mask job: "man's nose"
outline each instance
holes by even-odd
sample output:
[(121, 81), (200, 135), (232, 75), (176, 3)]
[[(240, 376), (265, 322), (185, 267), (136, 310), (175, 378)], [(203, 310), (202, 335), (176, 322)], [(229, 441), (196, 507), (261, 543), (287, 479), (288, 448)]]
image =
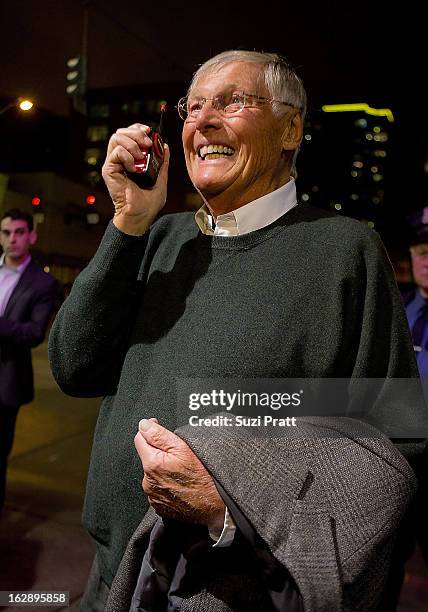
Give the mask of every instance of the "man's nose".
[(211, 128), (218, 129), (222, 124), (222, 118), (218, 110), (214, 108), (211, 100), (207, 100), (203, 105), (196, 119), (195, 126), (197, 130), (202, 131)]

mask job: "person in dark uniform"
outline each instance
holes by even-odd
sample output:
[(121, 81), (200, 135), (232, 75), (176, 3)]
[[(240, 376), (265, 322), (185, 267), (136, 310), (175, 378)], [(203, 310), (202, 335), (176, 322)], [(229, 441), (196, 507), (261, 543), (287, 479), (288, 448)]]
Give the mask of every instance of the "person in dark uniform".
[(410, 249), (413, 279), (415, 287), (403, 295), (409, 325), (412, 332), (415, 354), (420, 374), (423, 379), (428, 378), (428, 207), (412, 214), (408, 219), (411, 226)]
[(10, 209), (2, 215), (0, 231), (0, 241), (3, 251), (0, 260), (0, 514), (3, 507), (5, 495), (7, 459), (13, 444), (16, 420), (20, 406), (32, 401), (34, 397), (33, 374), (31, 350), (42, 342), (45, 336), (50, 319), (57, 302), (58, 285), (54, 277), (40, 269), (33, 261), (30, 254), (30, 248), (37, 240), (37, 234), (33, 227), (33, 219), (31, 215), (18, 209)]
[[(421, 379), (428, 411), (428, 206), (412, 213), (407, 219), (409, 226), (409, 247), (414, 287), (402, 294), (409, 326), (412, 334), (415, 355)], [(419, 486), (418, 493), (413, 505), (414, 513), (412, 521), (415, 532), (415, 537), (412, 541), (411, 552), (413, 552), (417, 541), (426, 564), (428, 565), (428, 530), (426, 524), (426, 518), (428, 506), (428, 465), (425, 457), (425, 464), (420, 470)]]

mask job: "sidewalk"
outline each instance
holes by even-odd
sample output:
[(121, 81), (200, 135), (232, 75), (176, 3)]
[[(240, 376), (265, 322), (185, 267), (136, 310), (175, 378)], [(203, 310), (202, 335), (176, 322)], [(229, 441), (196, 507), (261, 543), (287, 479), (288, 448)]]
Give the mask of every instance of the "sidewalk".
[[(101, 399), (82, 399), (65, 396), (58, 388), (50, 372), (47, 360), (47, 348), (45, 343), (33, 351), (36, 387), (36, 397), (33, 403), (21, 409), (18, 419), (15, 444), (9, 465), (8, 488), (5, 511), (0, 524), (0, 590), (50, 590), (70, 592), (70, 607), (33, 607), (30, 609), (51, 612), (55, 610), (77, 610), (77, 605), (85, 586), (94, 551), (92, 543), (80, 523), (80, 519), (93, 432)], [(422, 612), (428, 609), (428, 573), (419, 553), (410, 560), (398, 612)], [(24, 607), (3, 607), (4, 612), (23, 611)]]
[[(85, 586), (94, 551), (93, 545), (80, 522), (93, 431), (96, 421), (100, 400), (72, 398), (61, 393), (50, 372), (47, 360), (47, 347), (45, 343), (33, 351), (36, 387), (36, 397), (33, 403), (22, 408), (18, 417), (15, 445), (9, 462), (8, 485), (5, 511), (0, 524), (0, 590), (65, 590), (70, 592), (69, 608), (37, 607), (30, 608), (37, 610), (77, 610), (77, 604)], [(23, 607), (3, 607), (7, 612), (23, 610)]]

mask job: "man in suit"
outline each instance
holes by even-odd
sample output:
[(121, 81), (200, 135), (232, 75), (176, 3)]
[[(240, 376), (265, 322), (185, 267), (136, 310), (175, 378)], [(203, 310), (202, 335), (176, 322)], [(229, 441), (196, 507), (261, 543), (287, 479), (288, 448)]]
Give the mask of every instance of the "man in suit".
[[(104, 396), (94, 440), (83, 521), (95, 541), (97, 553), (81, 610), (102, 609), (128, 542), (150, 504), (162, 519), (201, 526), (207, 542), (218, 540), (214, 548), (233, 575), (232, 551), (240, 534), (210, 472), (195, 453), (173, 432), (186, 411), (177, 405), (177, 382), (181, 379), (205, 379), (375, 378), (383, 382), (363, 410), (379, 427), (392, 432), (399, 421), (420, 421), (421, 407), (391, 393), (387, 379), (418, 377), (405, 316), (389, 262), (378, 236), (360, 222), (297, 203), (295, 161), (303, 136), (306, 96), (302, 82), (287, 60), (274, 54), (230, 50), (209, 60), (196, 72), (187, 94), (177, 105), (183, 124), (182, 139), (188, 174), (205, 203), (198, 212), (158, 216), (166, 200), (169, 148), (156, 183), (152, 189), (141, 189), (132, 179), (143, 152), (152, 145), (148, 125), (137, 124), (119, 130), (110, 138), (103, 173), (115, 210), (95, 256), (76, 280), (53, 325), (49, 348), (52, 371), (62, 390), (74, 396)], [(241, 466), (252, 466), (255, 454), (238, 438), (232, 475), (242, 488), (250, 478)], [(276, 524), (281, 504), (264, 504), (264, 491), (257, 495), (257, 485), (252, 498), (252, 508), (267, 525)], [(275, 453), (264, 447), (264, 472), (257, 467), (252, 480), (263, 485), (265, 472), (281, 482), (282, 472)], [(218, 427), (213, 446), (219, 472), (229, 467), (229, 456), (222, 451), (221, 441), (228, 431)], [(423, 443), (406, 441), (399, 448), (409, 456), (423, 453)], [(143, 467), (130, 442), (143, 418), (137, 440)], [(343, 513), (352, 493), (342, 495)], [(407, 437), (398, 425), (398, 437)], [(143, 477), (144, 493), (137, 485)], [(322, 566), (321, 554), (315, 572)]]
[(5, 495), (7, 460), (13, 444), (16, 420), (20, 406), (32, 401), (34, 397), (33, 374), (31, 350), (43, 341), (49, 322), (57, 301), (57, 281), (49, 274), (41, 270), (33, 261), (30, 254), (30, 247), (36, 243), (37, 234), (33, 227), (33, 219), (31, 215), (18, 209), (10, 209), (2, 215), (0, 230), (0, 241), (3, 251), (0, 260), (0, 513), (3, 507)]

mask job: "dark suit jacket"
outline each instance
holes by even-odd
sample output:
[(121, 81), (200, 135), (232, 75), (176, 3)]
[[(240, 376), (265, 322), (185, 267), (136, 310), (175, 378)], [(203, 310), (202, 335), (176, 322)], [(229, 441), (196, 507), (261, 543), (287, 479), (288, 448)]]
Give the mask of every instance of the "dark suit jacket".
[[(385, 436), (369, 425), (350, 418), (300, 417), (297, 427), (257, 434), (247, 431), (238, 434), (233, 428), (199, 428), (187, 426), (177, 431), (197, 455), (234, 504), (229, 509), (238, 528), (245, 537), (240, 520), (242, 514), (276, 562), (288, 571), (297, 586), (305, 612), (371, 612), (376, 610), (386, 581), (397, 529), (416, 488), (416, 479), (408, 463)], [(189, 578), (192, 584), (181, 588), (179, 609), (183, 612), (253, 612), (261, 610), (294, 611), (284, 598), (273, 598), (275, 588), (263, 586), (262, 569), (258, 583), (236, 562), (233, 574), (224, 570), (223, 565), (208, 567), (201, 577), (195, 570)], [(145, 551), (154, 550), (155, 541), (148, 550), (150, 534), (159, 520), (151, 508), (131, 539), (111, 588), (105, 612), (122, 612), (129, 609), (144, 558), (148, 568), (145, 592), (141, 592), (140, 606), (132, 609), (152, 612), (165, 609), (155, 589), (167, 589), (177, 577), (170, 556), (175, 554), (173, 536), (163, 558), (144, 557)], [(272, 607), (255, 601), (270, 592)], [(148, 604), (154, 593), (156, 601)], [(190, 528), (182, 525), (181, 532)]]
[(9, 299), (4, 315), (0, 317), (0, 405), (18, 406), (32, 401), (34, 397), (33, 372), (31, 356), (31, 349), (43, 341), (52, 313), (58, 302), (59, 294), (57, 281), (49, 274), (42, 270), (31, 260), (21, 276)]

